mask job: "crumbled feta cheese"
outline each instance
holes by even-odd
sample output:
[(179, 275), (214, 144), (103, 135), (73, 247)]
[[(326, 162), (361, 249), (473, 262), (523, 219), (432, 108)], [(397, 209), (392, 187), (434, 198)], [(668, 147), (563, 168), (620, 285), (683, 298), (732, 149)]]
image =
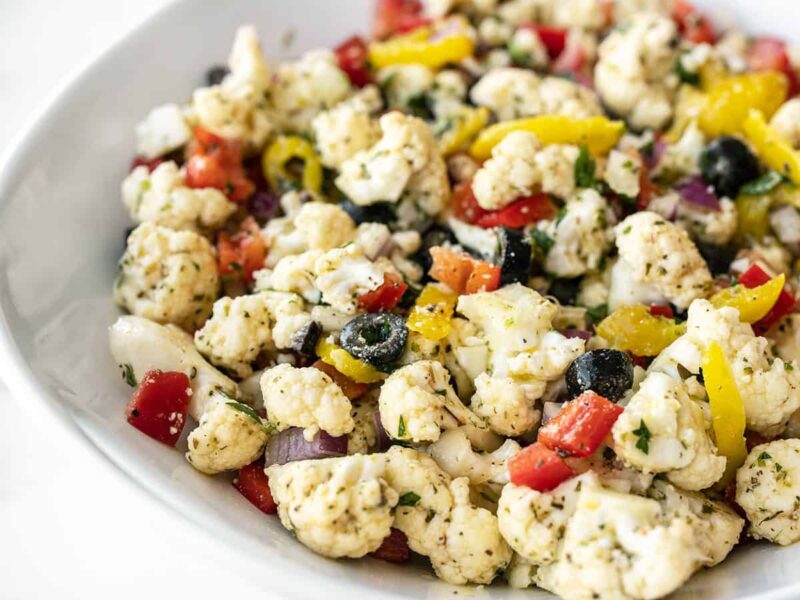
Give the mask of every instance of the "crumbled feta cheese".
[(185, 120), (183, 112), (177, 104), (167, 104), (152, 109), (142, 122), (136, 126), (137, 150), (139, 155), (147, 159), (152, 159), (162, 156), (180, 148), (188, 143), (192, 136), (191, 130)]

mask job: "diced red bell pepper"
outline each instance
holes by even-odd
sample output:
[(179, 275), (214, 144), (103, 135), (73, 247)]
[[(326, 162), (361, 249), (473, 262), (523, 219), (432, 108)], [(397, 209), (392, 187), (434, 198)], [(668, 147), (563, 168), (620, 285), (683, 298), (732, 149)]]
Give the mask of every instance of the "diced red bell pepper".
[(339, 371), (333, 366), (320, 360), (316, 360), (311, 366), (326, 373), (341, 389), (347, 398), (352, 401), (366, 394), (370, 387), (366, 384), (356, 382)]
[(456, 186), (453, 191), (451, 202), (451, 206), (454, 216), (461, 220), (471, 224), (475, 223), (483, 216), (490, 213), (479, 205), (474, 194), (471, 181), (467, 181)]
[(269, 480), (264, 471), (264, 463), (262, 459), (241, 468), (236, 479), (233, 482), (234, 487), (252, 504), (266, 514), (275, 514), (277, 511), (277, 505), (273, 499), (269, 485)]
[(571, 456), (578, 457), (590, 456), (598, 449), (610, 432), (614, 424), (623, 411), (622, 407), (591, 391), (587, 391), (575, 399), (565, 404), (559, 413), (539, 430), (538, 437), (539, 442), (552, 449), (564, 452)]
[(658, 188), (652, 180), (650, 176), (650, 170), (645, 161), (643, 160), (640, 171), (640, 193), (636, 203), (639, 210), (646, 210), (650, 203), (658, 194)]
[(567, 75), (571, 76), (579, 83), (588, 87), (593, 88), (592, 76), (588, 73), (587, 62), (587, 54), (583, 46), (577, 38), (566, 40), (564, 49), (554, 61), (551, 66), (551, 71), (556, 74)]
[(796, 96), (800, 91), (800, 81), (788, 53), (786, 43), (778, 38), (762, 37), (754, 41), (748, 52), (748, 63), (751, 70), (756, 71), (772, 70), (783, 73), (789, 81), (789, 93), (790, 97)]
[(430, 20), (422, 17), (422, 4), (417, 0), (378, 0), (376, 7), (376, 13), (373, 28), (374, 36), (379, 39), (383, 39), (397, 33), (406, 33), (418, 28), (429, 24)]
[(715, 41), (715, 35), (713, 27), (710, 21), (702, 12), (689, 2), (685, 0), (677, 0), (673, 12), (672, 16), (678, 26), (680, 32), (685, 39), (696, 44), (707, 43), (712, 45)]
[[(785, 316), (793, 310), (796, 304), (796, 299), (785, 287), (781, 292), (775, 304), (766, 316), (752, 325), (754, 332), (758, 335), (762, 335)], [(768, 282), (772, 277), (756, 264), (752, 264), (739, 278), (739, 282), (747, 288), (753, 288), (761, 286)]]
[(501, 277), (501, 268), (483, 261), (474, 261), (474, 267), (467, 280), (464, 293), (469, 294), (492, 291), (499, 289)]
[(504, 226), (517, 229), (538, 221), (554, 217), (557, 211), (555, 206), (547, 194), (540, 193), (529, 197), (522, 198), (499, 210), (488, 212), (476, 219), (475, 224), (484, 228), (490, 228)]
[(372, 83), (372, 77), (368, 65), (368, 48), (366, 42), (359, 36), (353, 36), (336, 48), (335, 55), (340, 69), (346, 73), (352, 84), (360, 88)]
[(382, 285), (376, 289), (361, 295), (358, 299), (358, 303), (360, 307), (369, 312), (387, 311), (394, 308), (408, 289), (408, 285), (403, 280), (400, 276), (393, 273), (387, 273), (384, 277), (384, 281)]
[(651, 315), (656, 316), (660, 316), (672, 319), (674, 318), (674, 313), (672, 307), (669, 305), (650, 305), (649, 311)]
[(567, 42), (567, 36), (568, 30), (563, 28), (536, 24), (526, 24), (521, 26), (522, 29), (527, 29), (535, 32), (538, 36), (545, 47), (551, 60), (556, 59), (565, 49)]
[(575, 474), (562, 458), (554, 451), (548, 448), (539, 441), (525, 448), (509, 460), (508, 466), (511, 483), (521, 486), (526, 486), (541, 492), (552, 490)]
[(138, 156), (132, 160), (129, 171), (132, 171), (138, 167), (143, 166), (147, 167), (148, 171), (152, 173), (158, 166), (167, 161), (163, 158), (148, 159)]
[(238, 141), (224, 139), (198, 126), (195, 130), (195, 140), (186, 163), (186, 183), (189, 188), (214, 188), (220, 190), (233, 202), (244, 202), (254, 193), (256, 186), (247, 176), (242, 163), (242, 149)]
[(467, 255), (440, 247), (433, 247), (430, 251), (432, 258), (432, 265), (429, 273), (432, 278), (446, 285), (457, 294), (470, 294), (482, 291), (493, 291), (499, 287), (500, 281), (500, 268), (485, 262), (476, 260)]
[(397, 563), (403, 563), (408, 561), (410, 554), (407, 537), (403, 532), (395, 528), (391, 528), (390, 535), (385, 538), (379, 548), (369, 555), (388, 562)]
[(252, 281), (254, 272), (263, 268), (266, 254), (266, 247), (257, 223), (253, 217), (248, 216), (243, 221), (238, 232), (231, 236), (224, 232), (219, 233), (217, 241), (218, 261), (220, 275), (241, 279), (246, 282)]
[(175, 446), (185, 425), (190, 398), (190, 378), (183, 372), (163, 372), (159, 370), (152, 370), (147, 373), (133, 394), (126, 408), (125, 414), (129, 423), (150, 437), (169, 446)]

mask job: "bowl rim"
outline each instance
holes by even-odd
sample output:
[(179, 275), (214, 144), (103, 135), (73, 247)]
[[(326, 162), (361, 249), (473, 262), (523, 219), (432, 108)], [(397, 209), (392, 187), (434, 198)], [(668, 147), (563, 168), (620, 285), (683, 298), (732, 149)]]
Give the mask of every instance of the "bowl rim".
[[(245, 551), (252, 543), (220, 527), (210, 527), (191, 512), (187, 512), (177, 499), (129, 469), (97, 444), (87, 432), (83, 430), (55, 394), (39, 381), (17, 344), (0, 296), (0, 380), (6, 384), (14, 402), (35, 413), (38, 420), (46, 423), (45, 427), (56, 427), (76, 441), (76, 447), (100, 469), (140, 498), (145, 498), (152, 507), (166, 515), (175, 514), (179, 515), (182, 528), (204, 537), (210, 542), (223, 542), (225, 546), (250, 563), (256, 562), (258, 554)], [(0, 155), (0, 203), (4, 202), (13, 187), (16, 174), (24, 169), (32, 147), (37, 137), (49, 127), (63, 99), (78, 89), (85, 78), (91, 77), (93, 69), (114, 53), (122, 51), (123, 47), (171, 11), (183, 10), (192, 0), (165, 0), (164, 4), (153, 11), (111, 42), (80, 62), (63, 77), (31, 113)], [(320, 576), (312, 567), (274, 552), (269, 561), (257, 561), (260, 570), (278, 572), (284, 564), (295, 572), (303, 571)], [(800, 596), (800, 581), (774, 590), (767, 590), (737, 600), (791, 600)], [(289, 591), (272, 588), (270, 592), (275, 598), (307, 598), (302, 589)], [(371, 589), (382, 598), (402, 598), (388, 589)], [(449, 586), (455, 589), (465, 586)]]

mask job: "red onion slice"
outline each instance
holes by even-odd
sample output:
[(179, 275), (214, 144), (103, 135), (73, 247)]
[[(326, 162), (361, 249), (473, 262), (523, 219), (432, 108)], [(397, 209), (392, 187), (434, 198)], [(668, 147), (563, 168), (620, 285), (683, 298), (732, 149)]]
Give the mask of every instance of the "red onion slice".
[(558, 331), (565, 337), (568, 338), (579, 338), (585, 341), (589, 341), (591, 337), (591, 332), (583, 330), (575, 329), (563, 329)]
[(301, 460), (317, 459), (346, 456), (347, 452), (348, 440), (347, 436), (333, 437), (323, 431), (318, 432), (310, 443), (305, 440), (302, 428), (294, 427), (273, 435), (269, 440), (265, 450), (265, 468), (275, 464), (280, 465)]
[(388, 562), (401, 563), (408, 561), (410, 552), (406, 535), (401, 531), (395, 528), (391, 528), (390, 535), (385, 538), (379, 548), (369, 555)]
[(680, 182), (675, 188), (684, 200), (687, 202), (703, 208), (715, 211), (720, 211), (721, 207), (720, 203), (712, 188), (699, 177), (693, 177)]
[(384, 452), (388, 450), (392, 444), (392, 441), (385, 430), (382, 424), (379, 411), (377, 409), (373, 414), (374, 424), (376, 432), (377, 444), (376, 444), (378, 452)]

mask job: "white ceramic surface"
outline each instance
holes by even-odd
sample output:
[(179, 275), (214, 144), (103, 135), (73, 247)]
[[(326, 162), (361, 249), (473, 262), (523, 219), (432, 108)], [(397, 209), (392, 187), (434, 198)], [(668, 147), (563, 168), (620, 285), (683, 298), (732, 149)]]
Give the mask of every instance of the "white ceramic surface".
[[(121, 410), (129, 393), (107, 352), (106, 328), (118, 314), (108, 295), (128, 222), (120, 202), (118, 188), (133, 151), (132, 127), (154, 104), (187, 97), (201, 81), (204, 68), (225, 58), (236, 26), (247, 21), (257, 24), (269, 58), (277, 58), (319, 45), (330, 45), (366, 26), (368, 0), (194, 0), (174, 4), (119, 43), (58, 94), (6, 156), (0, 174), (0, 367), (13, 392), (40, 407), (42, 417), (54, 420), (111, 460), (121, 471), (169, 505), (218, 543), (263, 568), (265, 587), (288, 598), (335, 597), (363, 592), (374, 598), (452, 598), (454, 588), (435, 581), (424, 569), (397, 569), (377, 561), (335, 562), (316, 557), (298, 544), (272, 519), (265, 519), (237, 495), (226, 480), (206, 478), (192, 470), (179, 454), (151, 442), (126, 425)], [(715, 600), (739, 598), (800, 598), (800, 580), (793, 565), (800, 559), (800, 549), (754, 545), (737, 552), (723, 566), (697, 576), (675, 597)], [(744, 12), (747, 0), (703, 3), (726, 13), (736, 13), (750, 29), (800, 37), (800, 29), (789, 16), (799, 11), (792, 0), (762, 0), (751, 14)], [(497, 587), (464, 591), (472, 597), (533, 598), (546, 596), (534, 591), (517, 592)], [(281, 45), (287, 31), (296, 32), (291, 49)]]

